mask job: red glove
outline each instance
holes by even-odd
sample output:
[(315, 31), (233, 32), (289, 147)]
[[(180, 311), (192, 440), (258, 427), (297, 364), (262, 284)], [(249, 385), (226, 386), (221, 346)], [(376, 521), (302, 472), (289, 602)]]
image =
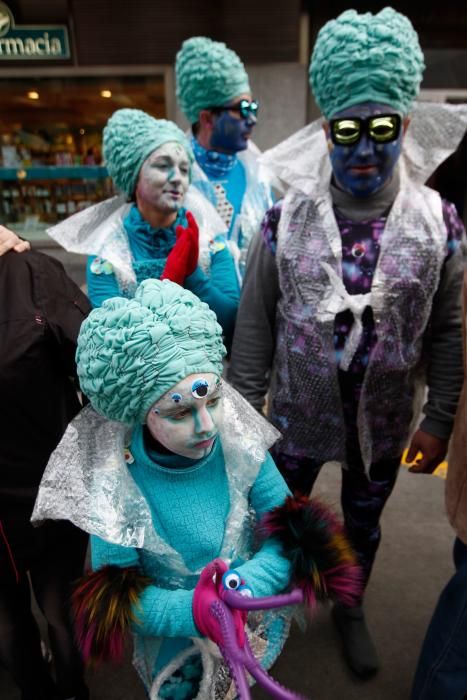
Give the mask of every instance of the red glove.
[(199, 248), (199, 232), (197, 224), (192, 214), (188, 212), (186, 213), (187, 223), (186, 228), (180, 225), (176, 226), (176, 240), (175, 244), (167, 258), (165, 266), (160, 279), (168, 279), (178, 284), (183, 285), (185, 278), (194, 272), (198, 264)]
[[(223, 597), (226, 590), (222, 581), (224, 573), (228, 571), (228, 565), (221, 559), (215, 559), (206, 566), (201, 573), (199, 580), (195, 588), (192, 607), (194, 620), (197, 627), (202, 634), (219, 645), (223, 644), (223, 638), (219, 623), (211, 611), (211, 605), (217, 601), (223, 601)], [(244, 629), (248, 612), (230, 608), (230, 614), (232, 615), (235, 626), (237, 638), (240, 647), (244, 647), (245, 635)]]

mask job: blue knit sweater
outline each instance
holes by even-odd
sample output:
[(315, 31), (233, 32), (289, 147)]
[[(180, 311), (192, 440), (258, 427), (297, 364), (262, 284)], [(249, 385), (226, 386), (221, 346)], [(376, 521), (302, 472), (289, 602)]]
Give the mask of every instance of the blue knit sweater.
[[(218, 438), (210, 454), (201, 460), (192, 461), (173, 455), (160, 455), (149, 451), (145, 445), (142, 426), (135, 428), (130, 449), (135, 462), (128, 468), (151, 509), (154, 530), (181, 555), (187, 567), (193, 572), (198, 571), (218, 555), (222, 546), (228, 515), (231, 507), (228, 481), (222, 447)], [(155, 582), (142, 595), (136, 613), (139, 619), (134, 632), (142, 635), (170, 638), (162, 645), (155, 672), (180, 650), (184, 639), (199, 635), (192, 616), (193, 590), (187, 588), (169, 589), (157, 584), (162, 574), (153, 554), (143, 549), (134, 549), (112, 544), (93, 535), (92, 540), (92, 565), (95, 570), (110, 563), (122, 567), (137, 566)], [(233, 561), (232, 566), (238, 570), (256, 596), (272, 595), (281, 592), (289, 583), (290, 563), (282, 556), (277, 543), (265, 542), (249, 561)], [(258, 518), (271, 509), (282, 503), (289, 491), (269, 454), (259, 472), (249, 494), (249, 501)], [(193, 575), (192, 588), (196, 583), (198, 576)]]
[[(211, 256), (210, 276), (207, 276), (198, 266), (193, 274), (186, 278), (184, 286), (209, 305), (216, 315), (228, 340), (232, 336), (239, 299), (239, 285), (234, 262), (227, 246)], [(186, 209), (180, 209), (176, 220), (170, 227), (154, 229), (144, 220), (135, 205), (130, 210), (124, 221), (124, 225), (127, 235), (135, 273), (138, 284), (148, 278), (159, 278), (164, 268), (167, 257), (176, 241), (175, 230), (178, 225), (186, 226)], [(100, 306), (105, 300), (122, 294), (114, 272), (107, 274), (94, 263), (96, 256), (89, 256), (87, 266), (87, 275), (88, 295), (94, 308)]]

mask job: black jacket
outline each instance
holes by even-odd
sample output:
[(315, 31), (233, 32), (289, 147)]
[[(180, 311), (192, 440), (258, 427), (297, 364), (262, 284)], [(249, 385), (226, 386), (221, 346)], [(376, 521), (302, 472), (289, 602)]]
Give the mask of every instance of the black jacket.
[(58, 261), (38, 252), (31, 251), (21, 254), (10, 252), (0, 258), (0, 522), (17, 538), (27, 526), (42, 475), (50, 455), (58, 443), (67, 425), (80, 409), (76, 388), (75, 352), (80, 325), (90, 309), (89, 301), (77, 286), (71, 281)]

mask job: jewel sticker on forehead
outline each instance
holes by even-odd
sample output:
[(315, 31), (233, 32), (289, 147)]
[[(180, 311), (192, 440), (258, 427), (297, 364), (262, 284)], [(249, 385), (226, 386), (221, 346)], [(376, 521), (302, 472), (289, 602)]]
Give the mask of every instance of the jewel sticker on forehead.
[(199, 378), (194, 381), (192, 385), (192, 396), (196, 399), (200, 399), (206, 397), (207, 393), (208, 393), (209, 383), (205, 378)]

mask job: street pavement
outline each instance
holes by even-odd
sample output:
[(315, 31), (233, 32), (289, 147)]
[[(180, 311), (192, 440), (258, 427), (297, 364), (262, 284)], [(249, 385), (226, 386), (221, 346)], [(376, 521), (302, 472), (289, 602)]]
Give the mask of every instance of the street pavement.
[[(314, 700), (408, 700), (414, 670), (425, 630), (440, 591), (452, 573), (451, 552), (453, 536), (444, 512), (444, 482), (440, 478), (410, 474), (402, 467), (399, 480), (383, 515), (383, 538), (366, 598), (367, 618), (381, 657), (381, 671), (371, 680), (363, 682), (353, 677), (346, 668), (340, 652), (339, 641), (327, 609), (320, 610), (304, 631), (294, 627), (282, 654), (271, 673), (284, 685)], [(146, 700), (139, 681), (128, 660), (122, 667), (107, 666), (87, 673), (92, 700)], [(330, 504), (338, 507), (340, 470), (328, 464), (320, 475), (314, 495), (319, 495)], [(0, 700), (20, 700), (20, 696), (5, 671), (0, 668)], [(264, 700), (267, 695), (255, 687), (252, 694), (255, 700)]]

